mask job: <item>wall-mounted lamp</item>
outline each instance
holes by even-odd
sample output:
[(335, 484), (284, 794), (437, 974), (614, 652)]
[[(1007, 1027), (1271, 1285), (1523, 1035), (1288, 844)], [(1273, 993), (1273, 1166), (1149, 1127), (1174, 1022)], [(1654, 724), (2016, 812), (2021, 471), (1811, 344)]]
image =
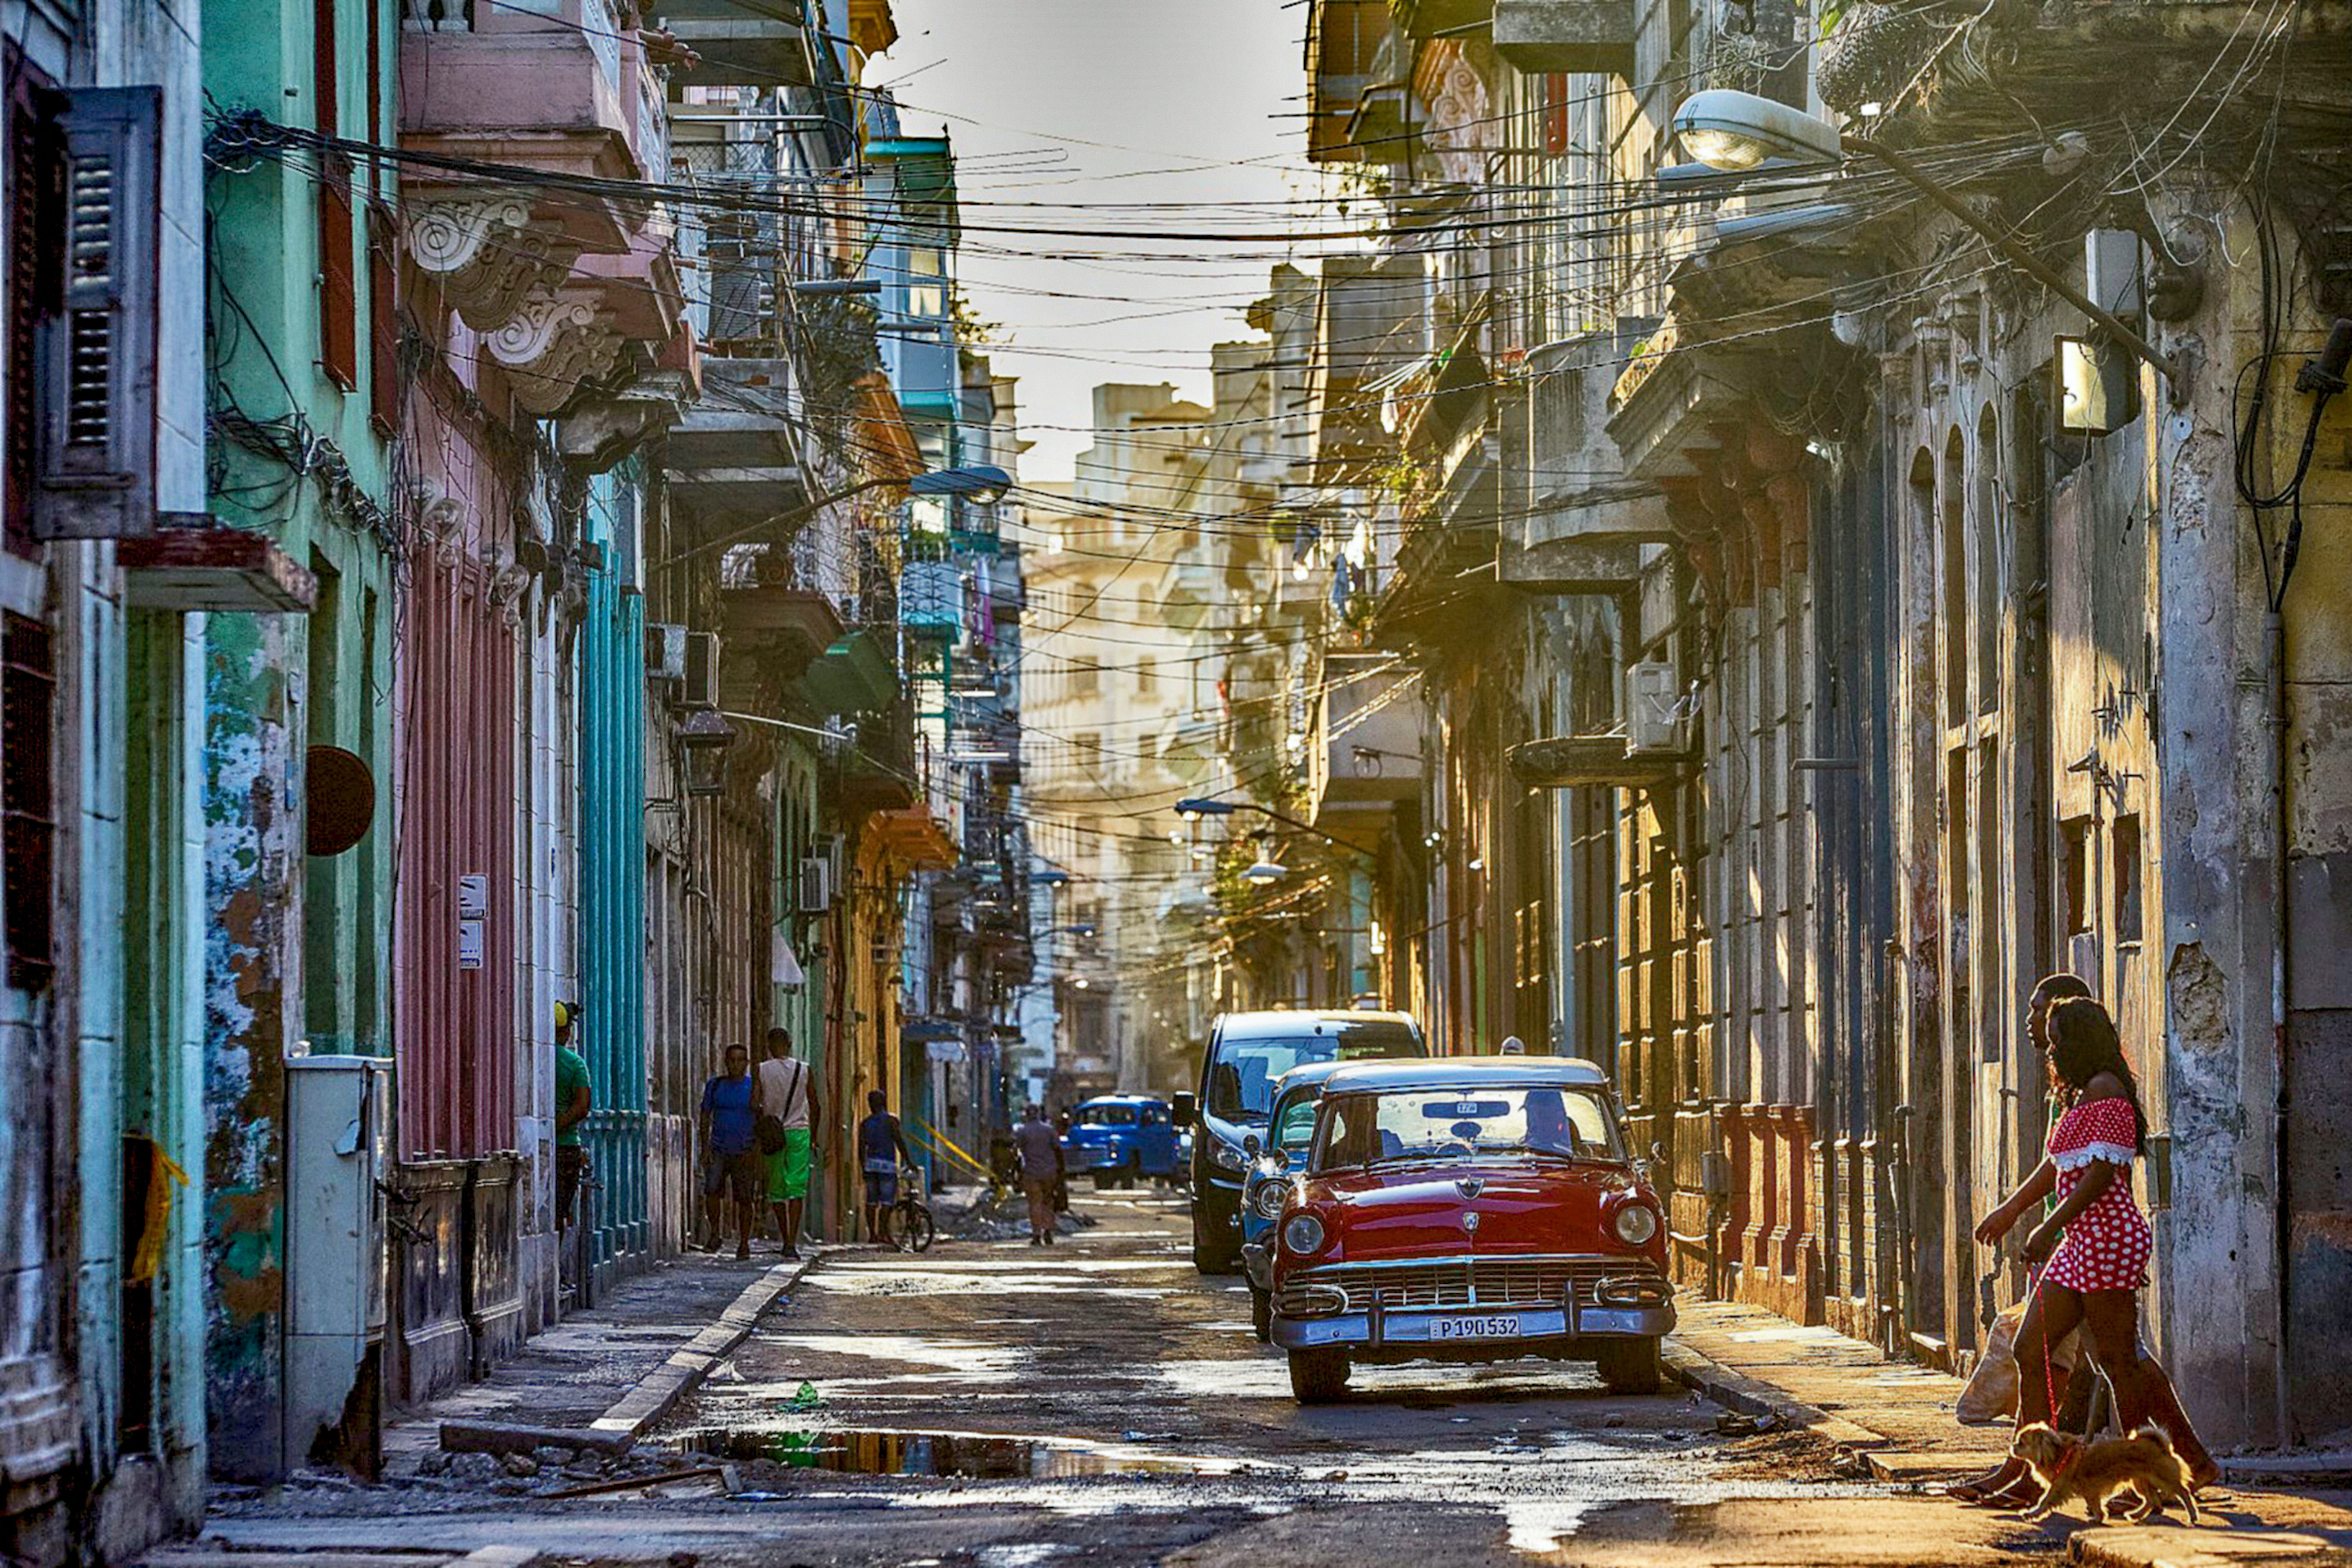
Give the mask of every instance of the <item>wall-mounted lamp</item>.
[(736, 738), (736, 731), (718, 711), (705, 710), (693, 712), (678, 729), (676, 739), (680, 753), (684, 794), (689, 797), (712, 797), (725, 794), (725, 753)]

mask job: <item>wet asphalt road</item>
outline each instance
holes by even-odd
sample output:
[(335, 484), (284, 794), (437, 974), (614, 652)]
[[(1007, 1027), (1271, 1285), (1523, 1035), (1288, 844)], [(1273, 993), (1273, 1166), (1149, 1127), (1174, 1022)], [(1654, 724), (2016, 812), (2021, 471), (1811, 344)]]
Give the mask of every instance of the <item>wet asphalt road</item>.
[[(1255, 1342), (1240, 1279), (1201, 1279), (1189, 1265), (1185, 1204), (1175, 1194), (1079, 1194), (1093, 1226), (1046, 1253), (1015, 1242), (944, 1241), (927, 1257), (856, 1254), (827, 1262), (670, 1426), (672, 1436), (726, 1435), (736, 1454), (783, 1455), (786, 1465), (751, 1464), (745, 1482), (800, 1506), (775, 1519), (767, 1561), (968, 1564), (989, 1568), (1108, 1563), (1198, 1564), (1460, 1563), (1964, 1563), (2060, 1561), (2061, 1536), (1895, 1489), (1834, 1479), (1822, 1446), (1803, 1435), (1718, 1437), (1715, 1408), (1676, 1390), (1648, 1398), (1608, 1395), (1588, 1367), (1542, 1363), (1358, 1369), (1342, 1404), (1304, 1410), (1291, 1402), (1282, 1357)], [(977, 1468), (981, 1477), (874, 1476), (863, 1469)], [(803, 1383), (824, 1403), (795, 1409)], [(728, 1510), (766, 1511), (776, 1505), (736, 1500)]]
[[(527, 1479), (405, 1473), (386, 1486), (310, 1485), (215, 1504), (207, 1546), (382, 1564), (386, 1551), (452, 1554), (487, 1546), (527, 1546), (563, 1564), (728, 1568), (886, 1564), (929, 1568), (1053, 1568), (1154, 1563), (1193, 1568), (1462, 1564), (1976, 1564), (2063, 1562), (2064, 1531), (1832, 1473), (1825, 1446), (1807, 1435), (1718, 1436), (1716, 1408), (1676, 1390), (1645, 1398), (1606, 1394), (1589, 1368), (1537, 1363), (1360, 1369), (1339, 1405), (1295, 1406), (1281, 1356), (1255, 1342), (1239, 1279), (1202, 1279), (1189, 1267), (1187, 1208), (1175, 1194), (1078, 1194), (1092, 1226), (1047, 1253), (1016, 1241), (945, 1239), (921, 1258), (860, 1249), (828, 1256), (621, 1469), (704, 1467), (698, 1442), (737, 1456), (718, 1474), (570, 1500), (528, 1494), (609, 1476), (593, 1464)], [(419, 1556), (409, 1568), (441, 1568), (446, 1556)]]

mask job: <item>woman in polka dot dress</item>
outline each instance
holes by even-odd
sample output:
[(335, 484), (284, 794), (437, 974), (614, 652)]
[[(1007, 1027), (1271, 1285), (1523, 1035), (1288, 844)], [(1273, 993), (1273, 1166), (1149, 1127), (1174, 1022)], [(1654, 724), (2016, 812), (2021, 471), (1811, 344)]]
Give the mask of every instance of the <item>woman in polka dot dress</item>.
[[(2128, 1432), (2152, 1418), (2167, 1429), (2199, 1485), (2214, 1479), (2219, 1470), (2189, 1428), (2161, 1366), (2139, 1353), (2137, 1303), (2153, 1247), (2152, 1231), (2131, 1194), (2131, 1167), (2145, 1149), (2146, 1118), (2114, 1025), (2105, 1008), (2085, 994), (2058, 997), (2038, 1015), (2061, 1114), (2048, 1139), (2047, 1156), (2031, 1177), (1977, 1229), (1978, 1239), (1996, 1244), (2029, 1209), (2054, 1194), (2056, 1205), (2024, 1240), (2023, 1256), (2040, 1273), (2014, 1343), (2020, 1372), (2018, 1425), (2051, 1421), (2053, 1404), (2047, 1350), (2082, 1325), (2094, 1360), (2113, 1390), (2118, 1426)], [(1953, 1492), (1964, 1500), (2005, 1503), (2030, 1501), (2024, 1467), (2014, 1459)]]

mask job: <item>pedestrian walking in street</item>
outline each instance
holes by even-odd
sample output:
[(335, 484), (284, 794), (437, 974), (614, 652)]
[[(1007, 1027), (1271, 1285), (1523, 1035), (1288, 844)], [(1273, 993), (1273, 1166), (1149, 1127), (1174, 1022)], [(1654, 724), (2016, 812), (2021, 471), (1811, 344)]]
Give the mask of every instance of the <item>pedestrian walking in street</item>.
[(793, 1040), (787, 1028), (771, 1027), (766, 1036), (767, 1059), (760, 1063), (755, 1089), (755, 1135), (766, 1163), (766, 1195), (782, 1237), (782, 1257), (796, 1259), (814, 1157), (813, 1132), (817, 1110), (808, 1066), (792, 1055)]
[(1056, 1232), (1055, 1198), (1064, 1175), (1065, 1157), (1062, 1143), (1053, 1125), (1045, 1120), (1042, 1106), (1034, 1102), (1026, 1105), (1024, 1121), (1015, 1130), (1014, 1140), (1019, 1154), (1021, 1178), (1032, 1231), (1031, 1246), (1053, 1245)]
[[(2198, 1487), (2218, 1479), (2219, 1469), (2191, 1427), (2163, 1368), (2143, 1352), (2138, 1337), (2138, 1297), (2153, 1247), (2153, 1233), (2131, 1194), (2131, 1165), (2146, 1150), (2146, 1120), (2135, 1079), (2111, 1017), (2074, 976), (2053, 976), (2037, 987), (2029, 1032), (2046, 1048), (2057, 1117), (2041, 1165), (1975, 1231), (1979, 1241), (1996, 1246), (2033, 1205), (2054, 1194), (2056, 1205), (2028, 1235), (2021, 1249), (2036, 1280), (2014, 1342), (2020, 1370), (2017, 1427), (2052, 1422), (2056, 1394), (2050, 1351), (2080, 1325), (2088, 1340), (2089, 1357), (2112, 1389), (2118, 1426), (2128, 1434), (2150, 1420), (2165, 1429)], [(2039, 1491), (2024, 1461), (2013, 1455), (1992, 1470), (1950, 1489), (1958, 1500), (2004, 1507), (2030, 1505)]]
[(582, 1011), (576, 1003), (557, 1002), (554, 1008), (557, 1202), (558, 1230), (572, 1226), (578, 1192), (589, 1169), (582, 1126), (593, 1109), (591, 1077), (585, 1059), (573, 1046), (574, 1030)]
[(724, 1205), (731, 1197), (737, 1223), (739, 1259), (749, 1259), (756, 1206), (766, 1187), (766, 1164), (758, 1157), (755, 1137), (757, 1088), (747, 1047), (737, 1043), (725, 1048), (722, 1072), (706, 1080), (698, 1111), (707, 1226), (706, 1249), (716, 1252), (724, 1244)]
[(905, 1142), (898, 1119), (887, 1110), (887, 1096), (878, 1089), (867, 1094), (869, 1112), (858, 1127), (857, 1148), (863, 1174), (865, 1235), (870, 1241), (883, 1238), (885, 1212), (897, 1203), (898, 1173), (902, 1162), (910, 1166), (915, 1161)]

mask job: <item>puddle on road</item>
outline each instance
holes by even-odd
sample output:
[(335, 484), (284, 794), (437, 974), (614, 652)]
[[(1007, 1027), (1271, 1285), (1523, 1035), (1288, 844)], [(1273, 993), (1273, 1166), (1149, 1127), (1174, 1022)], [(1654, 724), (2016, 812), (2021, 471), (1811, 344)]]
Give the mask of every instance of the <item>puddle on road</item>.
[(1114, 1476), (1194, 1476), (1229, 1473), (1238, 1467), (1230, 1462), (1163, 1456), (1066, 1439), (1047, 1439), (962, 1433), (845, 1428), (801, 1430), (709, 1428), (687, 1432), (677, 1441), (688, 1452), (738, 1461), (766, 1460), (792, 1468), (866, 1475), (981, 1479), (1034, 1479)]

